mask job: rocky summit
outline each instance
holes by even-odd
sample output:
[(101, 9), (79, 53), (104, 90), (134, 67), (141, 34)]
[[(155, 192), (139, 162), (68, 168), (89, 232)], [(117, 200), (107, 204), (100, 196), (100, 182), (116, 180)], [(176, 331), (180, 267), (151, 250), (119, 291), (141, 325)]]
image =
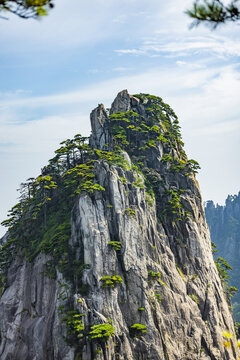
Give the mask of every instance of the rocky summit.
[(11, 209), (7, 220), (2, 223), (8, 227), (8, 233), (1, 239), (0, 260), (0, 329), (1, 333), (0, 360), (196, 360), (233, 360), (239, 357), (229, 299), (213, 259), (208, 227), (206, 222), (198, 184), (195, 175), (199, 167), (196, 161), (188, 159), (183, 147), (178, 119), (173, 110), (158, 97), (145, 94), (131, 95), (125, 90), (118, 94), (109, 110), (100, 105), (91, 112), (92, 133), (89, 140), (78, 134), (72, 139), (65, 140), (38, 177), (21, 184), (20, 202)]

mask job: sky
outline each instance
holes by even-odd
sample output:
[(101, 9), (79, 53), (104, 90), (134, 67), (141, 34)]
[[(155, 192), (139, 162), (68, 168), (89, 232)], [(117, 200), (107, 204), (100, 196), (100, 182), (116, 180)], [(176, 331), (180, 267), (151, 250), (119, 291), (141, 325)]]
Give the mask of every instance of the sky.
[[(48, 16), (39, 20), (24, 20), (12, 15), (4, 14), (9, 20), (0, 19), (0, 165), (1, 172), (0, 183), (0, 221), (6, 219), (8, 210), (17, 202), (19, 184), (30, 177), (39, 175), (42, 167), (52, 158), (61, 141), (80, 133), (86, 136), (90, 134), (89, 114), (100, 102), (109, 107), (119, 91), (127, 88), (130, 94), (149, 93), (160, 97), (173, 108), (179, 119), (188, 157), (197, 160), (202, 167), (197, 176), (204, 201), (212, 199), (215, 203), (223, 204), (228, 194), (235, 194), (239, 192), (240, 167), (238, 158), (240, 150), (240, 33), (238, 24), (227, 24), (214, 31), (202, 26), (189, 30), (191, 21), (183, 12), (192, 5), (192, 0), (94, 0), (88, 2), (77, 0), (55, 0), (55, 7)], [(6, 228), (0, 227), (0, 235), (4, 234)]]

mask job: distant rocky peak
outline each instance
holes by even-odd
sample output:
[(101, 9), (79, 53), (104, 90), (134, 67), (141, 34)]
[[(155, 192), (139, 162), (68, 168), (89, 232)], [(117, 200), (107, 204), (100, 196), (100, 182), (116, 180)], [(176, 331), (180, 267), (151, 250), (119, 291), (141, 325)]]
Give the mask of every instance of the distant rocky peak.
[(113, 102), (111, 107), (110, 114), (113, 114), (117, 112), (126, 112), (130, 110), (131, 106), (131, 97), (126, 89), (119, 92), (117, 96)]
[[(90, 147), (101, 150), (107, 150), (106, 143), (110, 146), (111, 142), (110, 129), (110, 120), (106, 111), (103, 104), (99, 104), (91, 113), (90, 116), (92, 133), (90, 137)], [(118, 112), (125, 113), (131, 110), (137, 110), (140, 114), (142, 109), (138, 108), (141, 101), (136, 97), (130, 95), (126, 89), (119, 92), (112, 104), (109, 115), (114, 114)]]

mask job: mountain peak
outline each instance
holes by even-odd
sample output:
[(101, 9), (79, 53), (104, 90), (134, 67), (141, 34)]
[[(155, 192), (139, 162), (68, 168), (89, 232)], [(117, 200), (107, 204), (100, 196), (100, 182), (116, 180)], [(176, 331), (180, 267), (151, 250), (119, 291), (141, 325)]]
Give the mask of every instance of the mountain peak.
[(195, 175), (200, 165), (194, 160), (188, 159), (183, 147), (178, 119), (173, 110), (159, 97), (147, 94), (129, 95), (126, 89), (116, 96), (109, 114), (102, 104), (91, 112), (92, 132), (89, 143), (80, 134), (63, 142), (40, 176), (22, 183), (20, 202), (11, 209), (9, 219), (3, 223), (9, 226), (9, 235), (0, 250), (0, 282), (1, 286), (0, 313), (1, 342), (0, 347), (1, 360), (13, 359), (58, 360), (124, 360), (165, 360), (174, 359), (209, 360), (236, 359), (238, 353), (232, 316), (229, 309), (230, 301), (226, 294), (212, 255), (210, 238), (198, 185)]

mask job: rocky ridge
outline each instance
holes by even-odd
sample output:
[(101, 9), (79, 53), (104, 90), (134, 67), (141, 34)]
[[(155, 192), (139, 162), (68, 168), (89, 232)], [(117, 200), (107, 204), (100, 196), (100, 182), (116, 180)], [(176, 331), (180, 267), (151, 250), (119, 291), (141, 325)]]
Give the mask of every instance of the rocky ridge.
[[(234, 333), (233, 319), (212, 255), (210, 238), (198, 185), (195, 176), (196, 164), (187, 158), (183, 150), (176, 116), (169, 106), (163, 103), (161, 99), (143, 94), (132, 96), (125, 90), (118, 94), (112, 105), (109, 115), (101, 104), (91, 114), (92, 134), (90, 140), (91, 149), (96, 149), (98, 158), (94, 163), (94, 180), (98, 186), (90, 192), (85, 189), (76, 196), (71, 213), (71, 231), (68, 240), (68, 262), (77, 263), (81, 271), (75, 271), (71, 281), (57, 266), (53, 277), (46, 271), (53, 258), (46, 250), (38, 253), (29, 261), (18, 249), (5, 271), (6, 277), (0, 302), (1, 359), (28, 360), (52, 359), (57, 360), (174, 360), (228, 360), (239, 359), (235, 338), (225, 339), (222, 332), (227, 331)], [(121, 154), (114, 158), (115, 153)]]

